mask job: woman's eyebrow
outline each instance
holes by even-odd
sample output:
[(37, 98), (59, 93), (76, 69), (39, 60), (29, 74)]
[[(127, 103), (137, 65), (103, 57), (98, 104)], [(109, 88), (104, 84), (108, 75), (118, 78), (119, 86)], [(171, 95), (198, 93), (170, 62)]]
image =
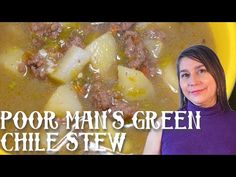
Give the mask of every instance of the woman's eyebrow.
[(194, 68), (197, 69), (198, 69), (202, 67), (206, 67), (202, 64), (199, 65)]
[(186, 69), (184, 69), (179, 71), (181, 72), (179, 73), (184, 72), (188, 72), (188, 70)]
[[(203, 64), (201, 64), (196, 66), (195, 65), (194, 69), (198, 69), (202, 67), (206, 68), (205, 67)], [(188, 72), (188, 69), (184, 69), (180, 70), (180, 74), (182, 72)]]

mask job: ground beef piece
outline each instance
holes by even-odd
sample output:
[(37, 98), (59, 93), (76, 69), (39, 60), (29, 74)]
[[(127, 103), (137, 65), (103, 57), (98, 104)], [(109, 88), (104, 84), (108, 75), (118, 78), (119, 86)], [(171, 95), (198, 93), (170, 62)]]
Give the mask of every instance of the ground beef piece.
[(138, 36), (136, 32), (129, 31), (125, 33), (124, 37), (124, 41), (125, 53), (128, 58), (135, 58), (136, 56), (136, 51), (137, 53), (136, 48), (137, 43), (136, 41), (138, 38)]
[(111, 108), (112, 112), (117, 111), (122, 111), (125, 119), (127, 119), (132, 118), (135, 112), (138, 111), (138, 106), (136, 105), (131, 105), (121, 100), (115, 100), (113, 104), (114, 104)]
[(136, 54), (135, 58), (128, 62), (128, 67), (132, 68), (139, 69), (143, 63), (146, 59), (146, 52), (142, 45), (138, 45), (135, 49), (135, 56)]
[(31, 70), (36, 78), (40, 79), (41, 80), (45, 80), (47, 76), (46, 73), (45, 68), (41, 67), (37, 67), (39, 68), (32, 66), (31, 65)]
[(38, 48), (42, 48), (45, 43), (43, 39), (39, 38), (33, 38), (32, 41), (32, 45), (37, 48), (40, 49)]
[(112, 93), (108, 91), (102, 91), (98, 92), (95, 96), (94, 94), (93, 97), (94, 102), (93, 102), (95, 107), (100, 110), (106, 110), (110, 108), (112, 104)]
[(73, 45), (81, 48), (85, 48), (85, 46), (83, 42), (83, 41), (79, 35), (73, 35), (70, 37), (69, 38), (62, 47), (62, 51), (65, 53), (69, 48), (73, 46)]
[(147, 49), (146, 49), (142, 39), (138, 32), (134, 31), (125, 31), (120, 38), (120, 44), (122, 49), (123, 47), (124, 51), (124, 52), (128, 59), (128, 61), (126, 65), (127, 67), (132, 68), (138, 70), (142, 72), (148, 77), (153, 77), (157, 74), (156, 71), (155, 64), (150, 55)]
[(129, 30), (135, 23), (133, 22), (123, 22), (121, 23), (120, 24), (122, 32), (123, 31)]
[(42, 80), (46, 79), (46, 61), (44, 57), (38, 53), (38, 54), (32, 56), (25, 61), (24, 62), (24, 63), (28, 68), (30, 71), (34, 76), (34, 77)]
[(125, 54), (130, 60), (128, 64), (128, 67), (136, 69), (139, 69), (143, 63), (146, 59), (148, 54), (146, 49), (145, 48), (143, 43), (138, 35), (138, 33), (133, 31), (126, 31), (123, 37), (124, 42)]
[(112, 31), (114, 33), (121, 33), (126, 31), (132, 28), (132, 26), (136, 23), (130, 22), (118, 22), (114, 23), (111, 23), (110, 27), (110, 31)]
[(25, 74), (27, 71), (27, 67), (25, 63), (23, 62), (22, 62), (18, 64), (18, 71), (23, 74)]
[(138, 106), (136, 105), (131, 105), (128, 103), (122, 100), (122, 96), (121, 95), (106, 88), (101, 81), (96, 81), (92, 84), (91, 88), (90, 97), (91, 97), (90, 102), (92, 103), (96, 110), (102, 111), (106, 110), (111, 109), (112, 112), (111, 113), (115, 111), (123, 111), (124, 117), (125, 118), (131, 118), (136, 111), (138, 110)]
[(57, 49), (52, 47), (50, 48), (48, 48), (47, 51), (48, 56), (53, 59), (58, 60), (60, 59), (65, 55)]
[(166, 34), (162, 31), (159, 31), (161, 30), (154, 28), (153, 28), (146, 30), (144, 33), (144, 35), (150, 39), (157, 39), (164, 40), (166, 38)]
[(60, 23), (56, 22), (34, 22), (36, 23), (31, 23), (30, 28), (31, 32), (35, 34), (36, 36), (41, 38), (44, 37), (49, 37), (51, 39), (57, 39), (62, 30), (62, 25)]
[(157, 65), (153, 62), (155, 61), (149, 60), (145, 60), (141, 67), (140, 66), (140, 71), (143, 72), (144, 75), (149, 78), (149, 77), (153, 77), (157, 75), (157, 70), (155, 66)]
[(106, 22), (103, 22), (99, 23), (93, 23), (87, 26), (88, 32), (94, 32), (98, 31), (102, 33), (104, 33), (108, 31), (110, 27), (110, 24)]
[(113, 95), (111, 91), (106, 89), (105, 88), (100, 81), (97, 81), (92, 84), (91, 93), (91, 101), (94, 107), (100, 111), (109, 109), (112, 105), (112, 103)]

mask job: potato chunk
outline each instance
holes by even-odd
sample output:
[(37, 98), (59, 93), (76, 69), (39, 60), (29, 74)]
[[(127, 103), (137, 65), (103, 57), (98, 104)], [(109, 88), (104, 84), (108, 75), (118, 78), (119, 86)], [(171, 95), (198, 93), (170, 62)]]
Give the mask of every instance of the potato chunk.
[(62, 83), (65, 83), (71, 81), (83, 68), (90, 60), (91, 55), (90, 52), (87, 51), (79, 47), (73, 46), (66, 52), (65, 56), (60, 60), (60, 61), (54, 72), (53, 72), (48, 76), (51, 78)]
[(110, 71), (111, 66), (117, 65), (116, 64), (117, 46), (114, 38), (110, 32), (108, 32), (104, 34), (96, 39), (86, 47), (86, 50), (92, 53), (91, 61), (92, 65), (100, 74), (102, 78), (107, 79), (112, 75), (107, 73)]
[(16, 75), (19, 75), (20, 77), (20, 74), (18, 70), (18, 64), (21, 62), (23, 53), (24, 53), (22, 49), (14, 47), (15, 48), (11, 48), (6, 50), (1, 53), (0, 58), (0, 63), (3, 64), (4, 68), (8, 70)]
[(73, 89), (70, 85), (61, 85), (63, 86), (59, 86), (53, 94), (47, 103), (45, 107), (45, 110), (49, 111), (53, 111), (59, 117), (63, 117), (66, 115), (66, 111), (70, 111), (73, 115), (75, 112), (76, 111), (82, 111), (82, 106), (77, 95)]
[(155, 92), (152, 84), (150, 80), (147, 79), (143, 73), (137, 70), (128, 68), (123, 66), (118, 65), (118, 82), (122, 92), (123, 92), (125, 99), (129, 101), (134, 101), (146, 99), (151, 98), (155, 95)]

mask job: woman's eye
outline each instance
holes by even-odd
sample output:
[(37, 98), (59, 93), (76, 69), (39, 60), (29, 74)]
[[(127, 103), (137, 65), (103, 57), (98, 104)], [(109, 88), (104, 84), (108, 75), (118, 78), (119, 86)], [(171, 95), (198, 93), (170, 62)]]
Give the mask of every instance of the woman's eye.
[(189, 74), (187, 73), (183, 73), (182, 75), (181, 73), (181, 78), (188, 78), (189, 76)]
[(200, 69), (199, 72), (201, 74), (206, 73), (208, 71), (205, 69)]

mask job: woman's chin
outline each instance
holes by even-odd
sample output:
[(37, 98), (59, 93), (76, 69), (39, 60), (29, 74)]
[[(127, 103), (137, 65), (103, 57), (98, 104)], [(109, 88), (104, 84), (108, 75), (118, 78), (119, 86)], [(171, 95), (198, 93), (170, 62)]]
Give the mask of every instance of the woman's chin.
[(197, 97), (190, 99), (190, 101), (194, 104), (198, 106), (204, 105), (205, 101), (206, 100), (200, 97), (195, 98)]

